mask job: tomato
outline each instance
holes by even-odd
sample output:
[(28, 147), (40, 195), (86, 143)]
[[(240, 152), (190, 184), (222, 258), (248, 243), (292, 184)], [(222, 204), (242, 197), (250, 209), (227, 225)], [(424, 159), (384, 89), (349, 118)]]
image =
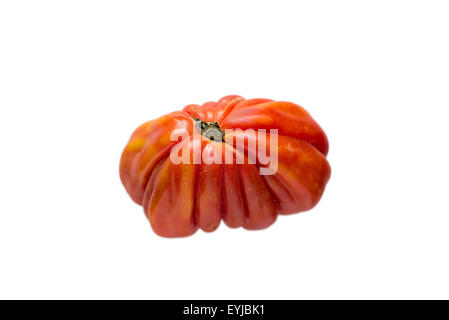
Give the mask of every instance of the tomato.
[[(122, 154), (120, 165), (120, 175), (122, 183), (133, 200), (143, 207), (153, 229), (158, 235), (166, 237), (180, 237), (193, 235), (199, 228), (207, 232), (215, 231), (222, 219), (230, 228), (242, 227), (250, 230), (263, 229), (273, 224), (279, 214), (286, 215), (312, 209), (320, 200), (331, 172), (326, 156), (328, 151), (328, 141), (324, 132), (305, 109), (295, 104), (264, 99), (245, 99), (239, 96), (227, 96), (216, 102), (208, 102), (201, 105), (188, 105), (181, 111), (176, 111), (140, 125), (133, 133)], [(265, 148), (265, 153), (258, 152)]]

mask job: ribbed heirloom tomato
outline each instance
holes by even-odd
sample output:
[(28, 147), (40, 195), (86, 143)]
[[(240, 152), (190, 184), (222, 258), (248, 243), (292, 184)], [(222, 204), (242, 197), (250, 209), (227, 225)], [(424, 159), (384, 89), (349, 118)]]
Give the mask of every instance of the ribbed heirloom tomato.
[(315, 206), (321, 197), (331, 172), (326, 156), (328, 151), (328, 140), (323, 130), (301, 106), (288, 102), (282, 102), (265, 99), (245, 99), (239, 96), (227, 96), (216, 102), (208, 102), (201, 105), (188, 105), (181, 111), (177, 111), (145, 123), (138, 127), (132, 135), (122, 154), (120, 165), (120, 177), (128, 193), (135, 202), (142, 205), (154, 231), (160, 236), (171, 237), (190, 236), (199, 228), (205, 231), (214, 231), (222, 220), (231, 228), (242, 227), (252, 230), (266, 228), (274, 222), (278, 214), (286, 215), (307, 210)]

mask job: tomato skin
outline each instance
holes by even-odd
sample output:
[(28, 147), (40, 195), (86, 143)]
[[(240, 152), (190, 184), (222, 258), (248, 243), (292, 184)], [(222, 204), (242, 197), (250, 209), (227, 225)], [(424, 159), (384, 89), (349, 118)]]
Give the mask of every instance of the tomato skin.
[[(274, 223), (278, 214), (290, 214), (309, 210), (317, 204), (323, 193), (331, 172), (326, 156), (328, 151), (328, 141), (324, 132), (304, 109), (290, 102), (281, 102), (264, 99), (245, 99), (239, 96), (227, 96), (216, 102), (208, 102), (202, 105), (188, 105), (181, 111), (174, 112), (143, 124), (135, 130), (123, 151), (120, 163), (120, 175), (122, 183), (133, 200), (143, 207), (155, 233), (165, 237), (180, 237), (192, 235), (199, 229), (208, 232), (216, 230), (222, 220), (231, 228), (243, 227), (250, 230), (264, 229)], [(216, 142), (204, 138), (196, 127), (194, 117), (209, 122), (217, 121), (222, 129), (267, 129), (267, 138), (269, 129), (278, 129), (278, 149), (269, 151), (277, 154), (278, 163), (275, 175), (260, 175), (259, 168), (264, 164), (257, 154), (253, 154), (256, 163), (249, 163), (248, 158), (251, 154), (251, 143), (261, 142), (256, 132), (249, 131), (228, 133), (224, 137), (224, 142)], [(174, 147), (183, 149), (191, 159), (190, 163), (174, 163), (169, 156)], [(174, 130), (187, 132), (188, 136), (181, 141), (172, 141), (171, 135)], [(221, 163), (205, 162), (204, 155), (221, 155)], [(203, 157), (199, 162), (194, 161), (194, 150), (201, 150)], [(245, 141), (244, 150), (236, 149), (236, 141), (241, 138)], [(225, 162), (225, 155), (233, 159), (233, 163)], [(245, 160), (242, 164), (235, 160), (240, 157)], [(268, 138), (266, 148), (270, 148)]]

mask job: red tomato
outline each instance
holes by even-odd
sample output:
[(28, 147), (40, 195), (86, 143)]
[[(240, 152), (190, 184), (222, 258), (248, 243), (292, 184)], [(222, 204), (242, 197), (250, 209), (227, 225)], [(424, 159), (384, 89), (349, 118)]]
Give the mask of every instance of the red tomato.
[[(242, 227), (252, 230), (266, 228), (274, 222), (278, 214), (286, 215), (312, 209), (320, 200), (331, 171), (327, 161), (328, 141), (324, 132), (303, 108), (293, 103), (259, 99), (246, 100), (239, 96), (227, 96), (216, 102), (208, 102), (202, 105), (188, 105), (181, 111), (177, 111), (145, 123), (138, 127), (132, 135), (122, 154), (120, 166), (120, 177), (131, 198), (143, 207), (153, 229), (158, 235), (168, 237), (180, 237), (192, 235), (199, 228), (207, 232), (214, 231), (222, 220), (231, 228)], [(261, 156), (270, 154), (271, 163)], [(258, 153), (264, 146), (267, 150), (262, 155)], [(185, 135), (183, 139), (176, 136), (182, 131)], [(263, 167), (270, 173), (260, 174)], [(277, 129), (277, 135), (269, 129)], [(277, 137), (277, 145), (271, 144)], [(242, 129), (232, 132), (228, 129)], [(258, 129), (265, 129), (266, 135)], [(238, 141), (243, 142), (239, 148)]]

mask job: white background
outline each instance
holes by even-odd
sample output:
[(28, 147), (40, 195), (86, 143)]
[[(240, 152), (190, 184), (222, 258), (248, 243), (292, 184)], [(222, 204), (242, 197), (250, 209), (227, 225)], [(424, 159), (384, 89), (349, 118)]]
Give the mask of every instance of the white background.
[[(251, 298), (255, 299), (374, 298), (449, 298), (448, 122), (449, 118), (449, 6), (445, 1), (188, 1), (1, 1), (0, 14), (0, 298)], [(120, 154), (132, 131), (141, 123), (189, 104), (215, 100), (233, 93), (249, 98), (262, 97), (295, 102), (305, 107), (326, 131), (330, 141), (329, 161), (334, 171), (321, 202), (310, 212), (280, 218), (271, 228), (256, 232), (228, 229), (223, 223), (215, 233), (199, 232), (189, 238), (167, 239), (154, 235), (140, 207), (133, 203), (120, 183), (118, 171)]]

